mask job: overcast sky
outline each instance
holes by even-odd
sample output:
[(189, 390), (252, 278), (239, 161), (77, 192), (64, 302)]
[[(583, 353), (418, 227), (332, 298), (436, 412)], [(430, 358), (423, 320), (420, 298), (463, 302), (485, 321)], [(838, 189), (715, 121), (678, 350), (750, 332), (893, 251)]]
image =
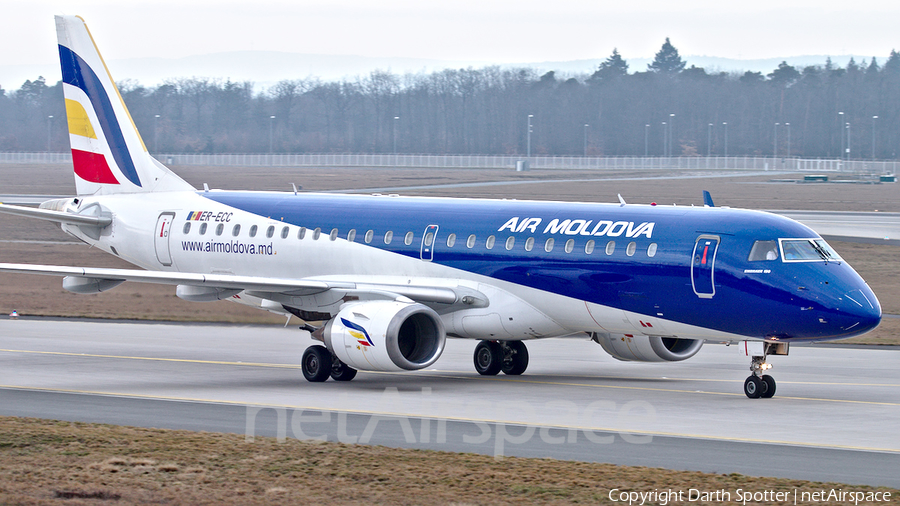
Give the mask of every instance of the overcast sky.
[(881, 62), (893, 47), (900, 49), (900, 5), (899, 1), (765, 0), (734, 2), (718, 0), (634, 0), (630, 1), (550, 0), (305, 0), (289, 1), (257, 0), (165, 0), (143, 1), (121, 0), (0, 0), (5, 25), (0, 34), (0, 65), (56, 63), (57, 55), (53, 14), (79, 14), (86, 20), (106, 60), (142, 57), (171, 58), (234, 50), (273, 50), (302, 53), (405, 57), (498, 63), (557, 61), (607, 57), (615, 46), (625, 58), (651, 57), (669, 36), (682, 55), (701, 55), (748, 59), (816, 54), (878, 56)]

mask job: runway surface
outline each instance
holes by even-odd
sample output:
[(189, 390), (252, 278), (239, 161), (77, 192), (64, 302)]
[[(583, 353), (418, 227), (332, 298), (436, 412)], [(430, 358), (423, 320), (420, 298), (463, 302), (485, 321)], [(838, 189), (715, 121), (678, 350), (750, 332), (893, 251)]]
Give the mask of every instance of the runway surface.
[(353, 382), (306, 383), (297, 364), (311, 339), (294, 327), (188, 325), (21, 319), (0, 321), (0, 414), (128, 425), (302, 438), (513, 456), (545, 457), (693, 470), (900, 487), (900, 368), (900, 349), (795, 345), (788, 357), (771, 357), (779, 389), (774, 399), (746, 399), (741, 386), (749, 371), (749, 359), (740, 356), (736, 348), (708, 343), (695, 358), (680, 363), (648, 364), (618, 362), (605, 354), (600, 347), (581, 337), (528, 342), (531, 362), (524, 376), (480, 377), (472, 367), (473, 341), (451, 340), (434, 369), (410, 373), (360, 373)]

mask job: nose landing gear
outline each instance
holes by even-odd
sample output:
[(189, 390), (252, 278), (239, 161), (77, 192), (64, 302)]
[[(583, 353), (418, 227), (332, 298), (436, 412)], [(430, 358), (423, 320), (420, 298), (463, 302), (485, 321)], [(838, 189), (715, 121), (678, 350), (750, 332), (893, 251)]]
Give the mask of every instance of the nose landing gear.
[(771, 355), (788, 355), (788, 343), (758, 342), (745, 341), (740, 344), (743, 353), (751, 357), (751, 364), (750, 369), (752, 373), (744, 382), (744, 393), (749, 398), (770, 398), (774, 396), (776, 389), (776, 383), (773, 377), (764, 373), (773, 367), (766, 360), (766, 356)]
[(773, 377), (762, 373), (773, 366), (765, 361), (766, 356), (752, 356), (751, 368), (752, 374), (744, 381), (744, 393), (749, 398), (770, 398), (774, 396), (776, 389), (776, 383)]

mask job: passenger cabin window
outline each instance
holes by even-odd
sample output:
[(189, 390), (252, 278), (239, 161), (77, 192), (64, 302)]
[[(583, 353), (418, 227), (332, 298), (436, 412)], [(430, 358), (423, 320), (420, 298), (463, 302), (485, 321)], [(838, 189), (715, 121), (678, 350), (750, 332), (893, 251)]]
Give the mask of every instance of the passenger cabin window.
[(585, 245), (585, 254), (591, 254), (593, 251), (595, 247), (595, 241), (593, 240), (589, 240)]
[(838, 255), (823, 239), (780, 239), (784, 262), (837, 261), (842, 260)]
[(410, 232), (407, 232), (404, 238), (404, 244), (407, 245), (411, 245), (413, 240), (413, 232), (409, 231)]
[(511, 250), (514, 246), (515, 242), (515, 238), (511, 235), (507, 240), (505, 245), (507, 250)]
[(548, 238), (545, 243), (544, 250), (545, 248), (545, 252), (551, 252), (553, 249), (555, 240), (553, 239), (555, 238)]
[(533, 237), (530, 237), (526, 239), (525, 246), (525, 250), (528, 251), (532, 251), (534, 244), (535, 241)]
[(568, 239), (565, 245), (565, 252), (567, 253), (571, 253), (574, 249), (574, 243), (575, 243), (574, 239)]
[(485, 246), (488, 250), (492, 249), (494, 246), (495, 240), (495, 236), (492, 235), (487, 238)]
[(466, 244), (468, 249), (469, 248), (473, 248), (476, 242), (476, 236), (475, 234), (471, 234), (468, 238)]
[(306, 227), (300, 227), (298, 231), (298, 239), (303, 240), (306, 234)]
[(648, 257), (653, 257), (656, 255), (658, 247), (657, 243), (651, 243), (648, 247), (647, 253)]
[(186, 222), (183, 228), (183, 234), (187, 234), (190, 232), (191, 226), (191, 222), (189, 221), (187, 222)]
[(321, 228), (318, 227), (314, 229), (312, 237), (313, 240), (317, 240), (320, 238), (321, 232)]
[(199, 231), (200, 235), (205, 235), (206, 232), (208, 227), (208, 224), (204, 222), (204, 223), (201, 224)]
[(249, 237), (255, 237), (257, 233), (258, 229), (258, 226), (256, 225), (252, 225), (249, 230)]
[(337, 239), (339, 232), (340, 231), (336, 228), (333, 228), (330, 233), (329, 237), (331, 241), (335, 241)]
[(356, 231), (355, 229), (351, 229), (348, 233), (347, 237), (347, 241), (349, 242), (353, 242), (355, 241)]
[(372, 230), (368, 230), (365, 235), (364, 238), (365, 243), (367, 244), (371, 243), (374, 237), (374, 231)]
[(288, 237), (289, 233), (289, 228), (290, 227), (287, 226), (283, 227), (281, 233), (281, 237), (282, 239), (286, 239)]
[(626, 250), (626, 255), (630, 257), (634, 255), (636, 251), (636, 242), (632, 241), (627, 245)]
[(772, 240), (759, 240), (754, 242), (747, 261), (770, 261), (778, 259), (778, 246), (776, 241)]
[(266, 233), (266, 237), (268, 238), (272, 238), (274, 235), (275, 227), (273, 226), (269, 226)]
[(606, 246), (605, 251), (607, 255), (611, 255), (614, 253), (615, 249), (615, 241), (609, 241)]
[(239, 235), (241, 229), (241, 225), (239, 224), (237, 224), (233, 226), (232, 234), (235, 238), (236, 237)]
[(432, 244), (434, 240), (434, 233), (430, 232), (426, 234), (424, 241), (426, 247), (430, 247)]
[(447, 247), (452, 247), (455, 245), (456, 239), (456, 234), (449, 234), (447, 238)]
[(387, 231), (384, 236), (384, 243), (385, 245), (389, 245), (392, 241), (393, 236), (393, 232), (391, 231)]
[(217, 225), (215, 232), (217, 236), (223, 235), (222, 234), (224, 230), (224, 225), (225, 224), (221, 223)]

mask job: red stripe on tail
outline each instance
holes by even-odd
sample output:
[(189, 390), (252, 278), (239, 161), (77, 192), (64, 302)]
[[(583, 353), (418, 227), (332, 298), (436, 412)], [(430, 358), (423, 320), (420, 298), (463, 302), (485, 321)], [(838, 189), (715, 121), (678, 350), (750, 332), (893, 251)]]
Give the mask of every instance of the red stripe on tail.
[(104, 155), (90, 152), (73, 149), (72, 154), (75, 174), (82, 179), (89, 182), (105, 184), (120, 184), (113, 174), (107, 163)]

